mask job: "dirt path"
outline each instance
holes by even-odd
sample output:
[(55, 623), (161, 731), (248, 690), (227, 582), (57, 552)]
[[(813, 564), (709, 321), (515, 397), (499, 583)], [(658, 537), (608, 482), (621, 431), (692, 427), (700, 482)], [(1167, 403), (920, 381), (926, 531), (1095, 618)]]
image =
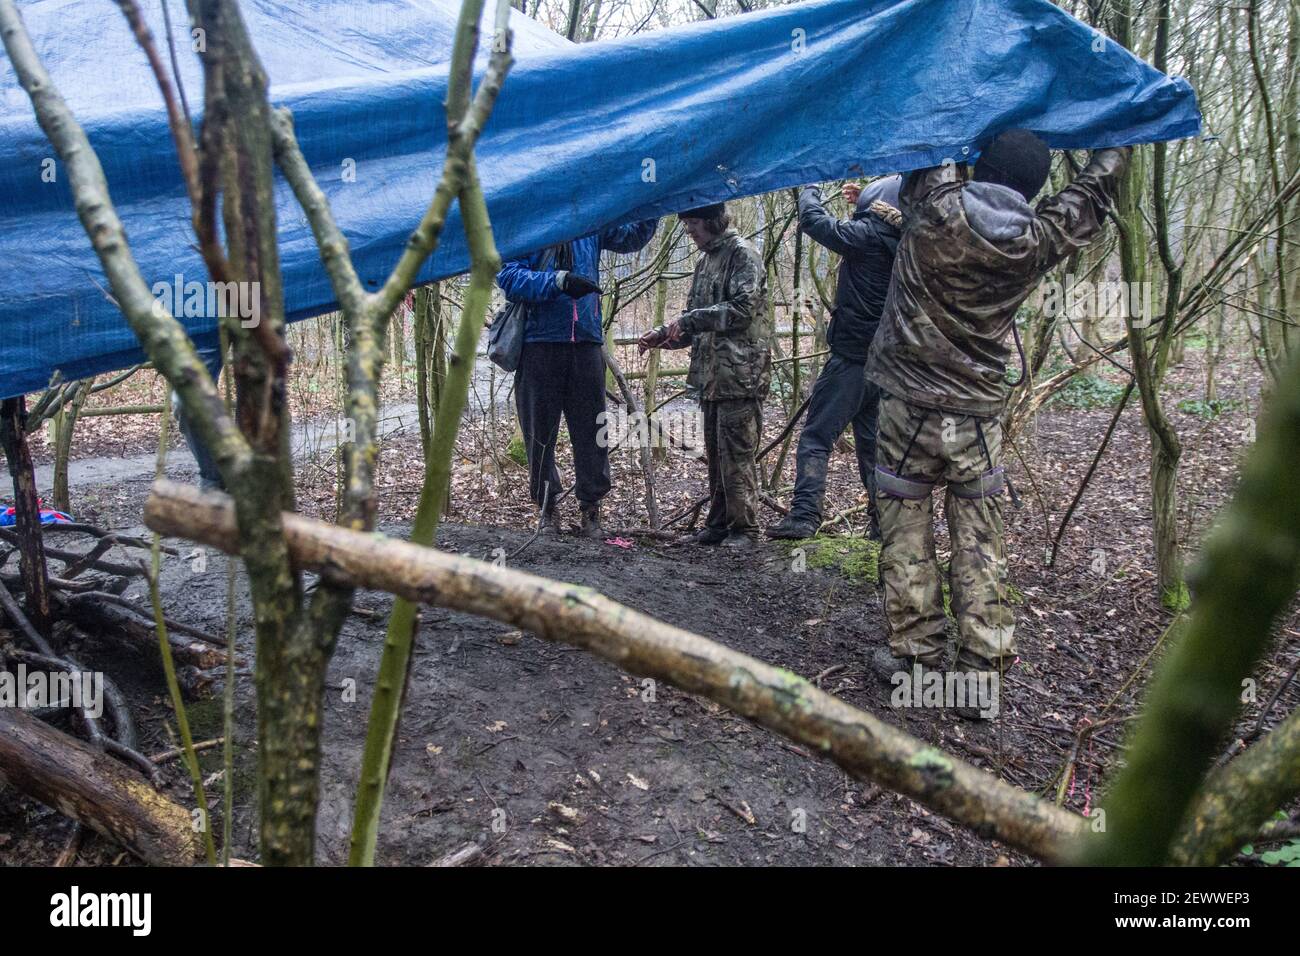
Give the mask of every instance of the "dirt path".
[[(122, 456), (98, 456), (73, 459), (68, 465), (70, 490), (130, 481), (152, 480), (156, 469), (156, 452)], [(294, 424), (291, 446), (296, 461), (337, 447), (340, 431), (338, 422), (319, 420)], [(413, 402), (383, 408), (377, 430), (381, 438), (416, 429), (418, 424), (417, 409)], [(167, 475), (174, 477), (190, 477), (196, 472), (195, 459), (183, 442), (168, 450)], [(37, 488), (45, 492), (53, 485), (53, 462), (47, 462), (35, 468)]]

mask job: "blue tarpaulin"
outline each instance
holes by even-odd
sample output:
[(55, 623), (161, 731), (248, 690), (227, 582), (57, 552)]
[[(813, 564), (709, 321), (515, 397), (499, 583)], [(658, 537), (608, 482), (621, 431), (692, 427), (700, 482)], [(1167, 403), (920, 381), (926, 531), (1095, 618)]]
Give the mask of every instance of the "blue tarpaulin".
[[(608, 225), (803, 183), (903, 170), (971, 157), (990, 135), (1013, 126), (1035, 130), (1058, 149), (1141, 143), (1196, 135), (1201, 121), (1188, 83), (1165, 76), (1045, 0), (818, 0), (606, 42), (574, 45), (515, 13), (515, 64), (478, 148), (478, 164), (499, 248), (509, 256)], [(246, 0), (240, 5), (271, 83), (271, 101), (293, 109), (298, 138), (349, 240), (361, 278), (374, 289), (387, 275), (433, 193), (445, 146), (444, 93), (457, 5), (453, 0)], [(107, 285), (74, 210), (67, 182), (6, 59), (0, 63), (0, 396), (41, 389), (56, 369), (69, 379), (124, 367), (142, 358), (133, 335), (107, 295)], [(159, 93), (123, 18), (111, 4), (45, 0), (19, 2), (36, 49), (97, 150), (140, 268), (149, 282), (206, 281)], [(305, 219), (282, 182), (277, 197), (286, 308), (295, 320), (329, 311), (334, 300)], [(464, 272), (469, 258), (456, 216), (420, 277), (425, 281)], [(180, 0), (171, 0), (182, 74), (191, 106), (201, 106), (202, 79)], [(212, 341), (214, 318), (183, 319), (199, 341)], [(140, 3), (157, 37), (165, 36), (159, 0)]]

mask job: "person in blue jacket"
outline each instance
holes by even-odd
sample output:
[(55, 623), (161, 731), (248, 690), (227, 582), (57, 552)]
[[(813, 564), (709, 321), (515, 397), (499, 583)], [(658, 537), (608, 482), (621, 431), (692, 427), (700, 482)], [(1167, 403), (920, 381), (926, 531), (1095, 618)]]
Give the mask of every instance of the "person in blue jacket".
[(555, 504), (563, 489), (555, 458), (561, 415), (566, 421), (572, 446), (582, 535), (593, 538), (603, 537), (598, 504), (611, 488), (608, 449), (597, 439), (605, 410), (605, 369), (599, 281), (599, 256), (603, 250), (629, 254), (643, 248), (653, 236), (659, 220), (655, 219), (610, 228), (505, 262), (496, 279), (509, 301), (526, 304), (524, 344), (515, 380), (515, 399), (528, 460), (530, 497), (541, 510), (541, 528), (547, 533), (559, 532), (560, 524)]

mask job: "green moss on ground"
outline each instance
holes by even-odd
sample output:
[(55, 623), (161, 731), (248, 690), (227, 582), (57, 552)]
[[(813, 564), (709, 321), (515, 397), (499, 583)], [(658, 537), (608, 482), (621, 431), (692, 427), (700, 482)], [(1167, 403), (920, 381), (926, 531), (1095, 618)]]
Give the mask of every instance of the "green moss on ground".
[(511, 439), (506, 450), (506, 456), (513, 462), (522, 467), (527, 467), (527, 458), (526, 449), (523, 437), (517, 432)]
[(802, 549), (808, 568), (835, 570), (853, 581), (874, 585), (878, 583), (880, 543), (861, 536), (818, 536), (788, 543), (788, 553), (792, 554)]
[(1186, 583), (1180, 581), (1177, 586), (1165, 590), (1162, 595), (1162, 604), (1169, 611), (1179, 613), (1187, 610), (1190, 606), (1190, 593)]

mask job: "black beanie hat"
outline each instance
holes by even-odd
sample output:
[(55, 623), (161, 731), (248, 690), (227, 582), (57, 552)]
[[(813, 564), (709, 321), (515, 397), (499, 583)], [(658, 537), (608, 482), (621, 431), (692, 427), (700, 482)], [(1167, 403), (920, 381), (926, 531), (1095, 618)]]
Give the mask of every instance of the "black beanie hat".
[(983, 151), (975, 165), (974, 176), (976, 181), (999, 184), (1017, 190), (1028, 202), (1040, 191), (1046, 181), (1050, 168), (1050, 152), (1046, 144), (1037, 136), (1028, 130), (1014, 129), (999, 134)]
[(725, 203), (715, 203), (713, 204), (704, 206), (684, 211), (679, 214), (679, 219), (685, 219), (689, 218), (705, 220), (713, 220), (725, 213)]

